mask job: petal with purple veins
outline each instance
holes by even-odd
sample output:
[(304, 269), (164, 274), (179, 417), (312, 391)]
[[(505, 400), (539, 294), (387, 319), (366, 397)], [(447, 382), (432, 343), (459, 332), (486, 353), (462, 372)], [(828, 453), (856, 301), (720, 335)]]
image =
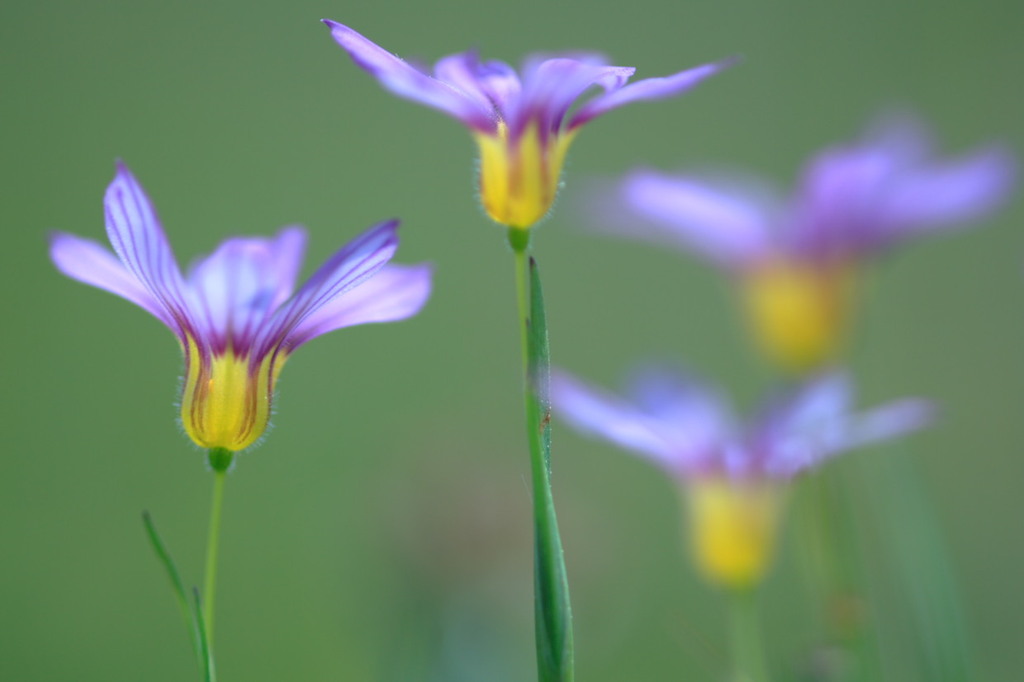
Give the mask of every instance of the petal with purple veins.
[(215, 252), (197, 262), (190, 271), (188, 281), (198, 324), (210, 334), (209, 342), (221, 353), (230, 344), (236, 353), (247, 353), (255, 336), (266, 323), (277, 307), (290, 297), (301, 264), (306, 238), (305, 229), (298, 227), (282, 229), (275, 238), (234, 238), (224, 241)]
[(410, 266), (386, 265), (364, 282), (329, 301), (310, 314), (291, 332), (284, 344), (291, 348), (295, 348), (318, 336), (340, 328), (362, 324), (403, 320), (418, 313), (430, 296), (432, 268), (428, 265)]
[(164, 304), (153, 296), (132, 272), (106, 248), (94, 241), (63, 233), (53, 233), (50, 242), (50, 256), (57, 268), (64, 274), (81, 282), (103, 289), (134, 303), (153, 315), (173, 331), (180, 332)]
[(492, 110), (471, 94), (423, 73), (395, 55), (385, 50), (349, 27), (324, 18), (323, 23), (330, 27), (333, 38), (352, 58), (356, 64), (374, 76), (385, 88), (398, 95), (442, 111), (471, 126), (485, 132), (491, 132), (496, 128)]
[(398, 245), (397, 230), (399, 221), (393, 220), (375, 226), (358, 236), (333, 255), (299, 290), (293, 298), (276, 311), (272, 322), (266, 325), (256, 344), (258, 352), (265, 352), (285, 342), (305, 320), (336, 298), (370, 278), (392, 258)]
[(612, 89), (588, 102), (577, 111), (569, 124), (569, 128), (573, 129), (611, 110), (632, 102), (665, 98), (680, 94), (690, 89), (709, 77), (736, 63), (736, 58), (706, 64), (665, 77), (644, 79), (617, 89)]
[(522, 133), (530, 122), (537, 121), (543, 134), (558, 132), (570, 107), (589, 87), (597, 85), (609, 91), (622, 87), (635, 70), (631, 67), (610, 66), (603, 63), (565, 58), (552, 58), (544, 61), (524, 74), (522, 92), (514, 110), (508, 113), (511, 132), (514, 136)]
[(191, 316), (185, 296), (182, 277), (173, 253), (151, 203), (140, 184), (124, 164), (118, 163), (116, 175), (106, 192), (104, 202), (107, 232), (114, 250), (130, 272), (145, 286), (153, 297), (161, 301), (184, 331), (190, 324)]

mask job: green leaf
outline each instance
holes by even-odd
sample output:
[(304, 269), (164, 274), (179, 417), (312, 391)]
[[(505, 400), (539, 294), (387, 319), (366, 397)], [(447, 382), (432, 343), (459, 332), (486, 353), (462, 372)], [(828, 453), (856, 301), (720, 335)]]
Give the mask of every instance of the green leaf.
[(529, 262), (529, 314), (526, 320), (527, 360), (526, 413), (532, 468), (534, 498), (535, 554), (535, 606), (538, 673), (541, 682), (572, 682), (574, 669), (572, 622), (568, 585), (562, 548), (551, 490), (550, 471), (550, 405), (548, 395), (550, 368), (547, 326), (539, 271), (533, 258)]
[(200, 635), (196, 615), (192, 610), (189, 599), (187, 597), (182, 580), (174, 562), (158, 534), (151, 516), (148, 511), (144, 511), (142, 515), (146, 531), (157, 557), (163, 566), (169, 578), (184, 621), (189, 634), (193, 649), (198, 661), (202, 666)]
[(203, 614), (201, 600), (198, 588), (193, 587), (194, 606), (200, 646), (200, 663), (203, 674), (203, 678), (205, 682), (215, 682), (216, 678), (213, 657), (213, 653), (210, 645), (204, 617), (201, 615)]
[(921, 657), (928, 679), (937, 682), (966, 682), (975, 679), (968, 635), (949, 552), (925, 489), (913, 464), (906, 445), (894, 443), (892, 456), (881, 458), (877, 465), (866, 471), (871, 476), (868, 480), (879, 514), (879, 525), (894, 563), (901, 586), (913, 609)]

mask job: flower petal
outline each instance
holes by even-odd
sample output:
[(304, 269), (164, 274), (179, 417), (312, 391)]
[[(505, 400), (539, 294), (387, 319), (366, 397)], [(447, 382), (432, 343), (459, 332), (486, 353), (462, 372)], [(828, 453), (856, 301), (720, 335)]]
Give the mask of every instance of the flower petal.
[(150, 313), (174, 331), (178, 330), (165, 306), (151, 294), (147, 288), (106, 248), (96, 242), (65, 233), (53, 233), (50, 242), (50, 256), (57, 268), (64, 274), (81, 282), (103, 289), (134, 303)]
[(613, 395), (589, 385), (562, 371), (554, 370), (551, 377), (551, 398), (554, 409), (575, 428), (585, 434), (604, 438), (626, 449), (642, 455), (675, 475), (679, 475), (694, 463), (693, 459), (700, 454), (684, 451), (662, 431), (663, 424), (639, 408)]
[(867, 444), (895, 437), (923, 427), (932, 421), (934, 410), (929, 402), (918, 399), (909, 399), (892, 403), (861, 413), (852, 413), (853, 390), (851, 378), (845, 373), (832, 373), (806, 385), (762, 421), (762, 431), (756, 448), (764, 457), (763, 466), (770, 475), (790, 477), (831, 457)]
[(295, 348), (316, 337), (339, 328), (369, 323), (397, 321), (413, 316), (419, 312), (429, 297), (431, 290), (432, 267), (428, 265), (410, 266), (386, 265), (365, 281), (328, 302), (304, 319), (291, 333), (286, 342), (289, 348)]
[(192, 321), (185, 295), (182, 277), (173, 253), (151, 203), (141, 186), (126, 166), (119, 161), (115, 177), (106, 192), (104, 201), (107, 233), (114, 250), (130, 272), (147, 288), (151, 295), (165, 305), (172, 318), (176, 320), (183, 336)]
[(471, 126), (486, 132), (492, 132), (495, 126), (492, 108), (485, 105), (473, 91), (464, 91), (421, 72), (395, 55), (385, 50), (349, 27), (325, 18), (322, 22), (330, 28), (335, 41), (348, 52), (356, 64), (374, 76), (386, 88), (395, 94), (442, 111)]
[(614, 89), (589, 101), (576, 112), (569, 125), (570, 130), (576, 128), (613, 109), (635, 101), (659, 99), (678, 95), (695, 86), (707, 78), (737, 63), (737, 57), (713, 63), (706, 64), (668, 76), (641, 80), (618, 89)]
[(645, 219), (641, 221), (620, 219), (617, 225), (606, 227), (619, 234), (642, 237), (668, 243), (692, 251), (720, 265), (735, 266), (763, 255), (769, 248), (771, 223), (778, 210), (765, 188), (743, 187), (737, 181), (731, 186), (716, 187), (714, 183), (680, 176), (670, 176), (650, 171), (635, 171), (624, 180), (618, 193), (630, 214)]
[(1011, 193), (1016, 173), (1015, 159), (1008, 151), (1000, 147), (991, 147), (974, 153), (960, 160), (922, 170), (896, 182), (882, 202), (879, 212), (883, 215), (886, 229), (882, 239), (892, 241), (911, 236), (922, 231), (952, 227), (990, 212), (1004, 202)]
[(237, 353), (246, 353), (255, 336), (278, 307), (291, 296), (305, 247), (306, 233), (300, 226), (282, 229), (275, 238), (234, 238), (224, 241), (213, 253), (197, 262), (189, 273), (189, 283), (198, 319), (210, 336), (214, 349), (222, 353), (230, 344)]
[(358, 236), (329, 258), (300, 289), (294, 297), (275, 312), (273, 322), (264, 326), (264, 330), (256, 344), (259, 352), (267, 352), (275, 346), (286, 343), (303, 322), (337, 297), (362, 283), (372, 276), (391, 259), (398, 245), (397, 229), (399, 224), (396, 219), (376, 225)]
[(595, 59), (582, 60), (561, 57), (544, 60), (534, 67), (524, 69), (522, 92), (514, 111), (508, 112), (511, 135), (520, 135), (531, 121), (537, 121), (543, 134), (558, 132), (570, 107), (589, 87), (597, 85), (608, 91), (620, 88), (636, 70), (631, 67), (611, 66)]
[(494, 60), (482, 64), (475, 49), (443, 58), (436, 63), (434, 71), (436, 79), (452, 86), (474, 99), (483, 110), (503, 112), (508, 102), (518, 96), (521, 87), (518, 77), (510, 66), (502, 62)]
[(628, 387), (630, 397), (644, 413), (660, 423), (659, 429), (679, 450), (694, 453), (693, 457), (708, 459), (718, 454), (734, 439), (735, 431), (732, 409), (718, 391), (697, 377), (674, 366), (652, 365), (634, 372)]

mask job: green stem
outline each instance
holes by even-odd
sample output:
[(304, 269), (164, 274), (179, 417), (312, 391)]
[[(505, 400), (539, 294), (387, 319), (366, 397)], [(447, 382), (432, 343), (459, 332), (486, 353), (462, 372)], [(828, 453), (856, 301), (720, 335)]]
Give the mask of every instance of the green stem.
[(214, 624), (215, 594), (218, 552), (224, 484), (226, 477), (226, 471), (215, 469), (214, 473), (215, 477), (211, 509), (206, 556), (205, 575), (203, 595), (203, 618), (209, 640), (212, 644)]
[(509, 229), (509, 242), (514, 251), (517, 300), (524, 376), (524, 403), (531, 462), (534, 527), (535, 623), (538, 675), (540, 682), (572, 682), (574, 675), (573, 642), (569, 596), (563, 553), (552, 496), (550, 476), (550, 410), (547, 398), (547, 386), (549, 373), (546, 323), (538, 273), (529, 256), (529, 231)]
[(735, 591), (732, 595), (731, 613), (732, 619), (732, 652), (735, 669), (735, 682), (768, 682), (769, 678), (762, 645), (761, 632), (758, 620), (759, 614), (756, 591), (751, 590)]

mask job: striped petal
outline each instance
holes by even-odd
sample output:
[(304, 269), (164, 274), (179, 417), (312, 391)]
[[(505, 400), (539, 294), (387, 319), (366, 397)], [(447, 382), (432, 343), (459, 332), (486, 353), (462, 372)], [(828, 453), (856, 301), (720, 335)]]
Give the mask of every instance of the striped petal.
[(264, 332), (256, 343), (259, 352), (267, 352), (277, 345), (289, 345), (293, 335), (304, 322), (339, 296), (359, 285), (371, 277), (392, 258), (398, 245), (397, 230), (399, 224), (396, 219), (373, 227), (357, 237), (337, 252), (304, 284), (293, 298), (278, 309), (272, 322), (264, 327)]
[(177, 325), (182, 339), (192, 323), (183, 280), (173, 253), (151, 203), (140, 184), (124, 164), (118, 163), (116, 175), (106, 192), (104, 203), (107, 233), (115, 252), (126, 267), (146, 288), (153, 298), (161, 302)]
[(521, 134), (532, 121), (538, 121), (542, 133), (557, 133), (561, 127), (566, 114), (574, 102), (589, 88), (596, 85), (610, 91), (622, 87), (634, 72), (634, 68), (607, 65), (595, 58), (586, 60), (563, 58), (553, 58), (542, 61), (534, 67), (524, 69), (523, 89), (515, 110), (509, 113), (509, 127), (513, 135)]
[(680, 94), (692, 88), (707, 78), (720, 72), (736, 63), (739, 59), (734, 58), (706, 64), (665, 77), (644, 79), (617, 89), (613, 89), (589, 101), (576, 112), (569, 125), (570, 130), (576, 128), (615, 108), (637, 101), (662, 99)]
[(277, 308), (291, 296), (305, 248), (306, 232), (300, 226), (282, 229), (275, 238), (234, 238), (224, 241), (215, 252), (196, 263), (189, 274), (189, 282), (198, 324), (202, 324), (214, 349), (222, 353), (230, 344), (237, 354), (247, 352), (255, 336)]
[(164, 304), (153, 296), (147, 288), (108, 249), (94, 241), (63, 233), (53, 233), (50, 242), (50, 256), (57, 268), (64, 274), (79, 281), (110, 292), (136, 304), (154, 316), (174, 331), (178, 329)]
[(323, 22), (330, 28), (334, 40), (349, 54), (356, 64), (374, 76), (385, 88), (398, 95), (444, 112), (465, 123), (484, 132), (492, 132), (495, 128), (493, 110), (483, 102), (474, 91), (466, 91), (425, 74), (395, 55), (387, 51), (347, 26), (324, 18)]
[(292, 331), (285, 344), (290, 348), (295, 348), (316, 337), (340, 328), (362, 324), (403, 320), (418, 313), (426, 302), (431, 292), (432, 269), (429, 265), (411, 266), (386, 265), (361, 284), (337, 296), (309, 315)]

